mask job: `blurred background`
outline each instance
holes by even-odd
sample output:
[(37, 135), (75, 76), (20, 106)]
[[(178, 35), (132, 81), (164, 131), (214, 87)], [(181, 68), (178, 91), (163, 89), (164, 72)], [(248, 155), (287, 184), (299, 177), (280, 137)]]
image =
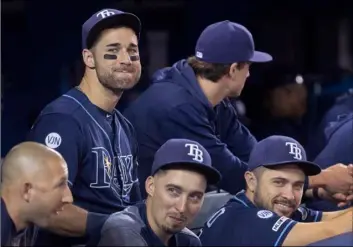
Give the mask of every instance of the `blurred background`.
[(144, 90), (148, 87), (150, 77), (156, 70), (193, 54), (196, 41), (202, 30), (211, 23), (227, 19), (245, 25), (253, 34), (257, 50), (262, 50), (272, 54), (275, 60), (268, 64), (252, 65), (250, 76), (241, 97), (232, 100), (241, 120), (259, 140), (271, 134), (281, 134), (291, 136), (300, 141), (308, 150), (309, 156), (315, 157), (324, 134), (324, 128), (330, 121), (334, 121), (338, 115), (353, 111), (353, 65), (353, 1), (329, 0), (290, 0), (286, 1), (234, 0), (89, 0), (58, 1), (32, 0), (2, 0), (1, 13), (2, 48), (1, 79), (2, 112), (1, 131), (1, 154), (3, 158), (12, 146), (24, 140), (28, 131), (42, 108), (48, 103), (78, 83), (82, 76), (81, 45), (81, 24), (95, 12), (103, 8), (115, 8), (133, 13), (139, 16), (143, 25), (140, 47), (143, 69), (143, 76), (137, 87), (125, 93), (117, 108), (122, 110)]

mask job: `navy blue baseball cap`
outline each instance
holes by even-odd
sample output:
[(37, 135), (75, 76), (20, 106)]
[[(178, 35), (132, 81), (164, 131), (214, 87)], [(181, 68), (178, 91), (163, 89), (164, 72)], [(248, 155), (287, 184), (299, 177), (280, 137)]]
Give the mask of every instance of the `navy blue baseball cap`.
[(240, 62), (268, 62), (272, 60), (272, 56), (263, 52), (255, 51), (254, 41), (252, 35), (246, 27), (228, 20), (225, 21), (214, 23), (205, 28), (198, 39), (195, 50), (195, 55), (199, 60), (210, 63), (215, 63), (228, 64)]
[(248, 164), (248, 169), (251, 171), (257, 168), (262, 166), (270, 168), (274, 166), (289, 164), (293, 164), (297, 165), (304, 171), (305, 175), (310, 176), (316, 175), (321, 172), (321, 168), (316, 164), (312, 162), (307, 161), (307, 158), (305, 150), (299, 142), (292, 138), (285, 136), (275, 135), (264, 139), (257, 143), (251, 152)]
[(104, 9), (99, 11), (94, 14), (83, 24), (82, 29), (82, 49), (90, 48), (101, 31), (105, 29), (110, 28), (117, 26), (126, 26), (131, 28), (136, 34), (139, 39), (141, 28), (141, 23), (139, 18), (134, 14), (114, 9)]
[(151, 174), (153, 175), (162, 168), (167, 168), (171, 165), (185, 165), (186, 168), (192, 168), (199, 171), (204, 174), (209, 184), (216, 184), (221, 180), (221, 175), (216, 169), (212, 167), (212, 163), (210, 155), (206, 149), (200, 144), (198, 142), (186, 139), (171, 139), (166, 142), (159, 148), (155, 154)]

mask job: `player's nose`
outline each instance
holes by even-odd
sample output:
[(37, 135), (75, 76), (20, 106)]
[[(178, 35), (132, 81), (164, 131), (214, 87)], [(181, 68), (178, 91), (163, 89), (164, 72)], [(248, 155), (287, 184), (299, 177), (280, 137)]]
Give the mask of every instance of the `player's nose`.
[(127, 51), (122, 49), (119, 53), (118, 55), (118, 59), (119, 63), (127, 64), (131, 64), (131, 60), (130, 55)]
[(295, 199), (295, 195), (293, 191), (293, 188), (289, 186), (285, 188), (284, 188), (282, 192), (282, 197), (286, 198), (288, 200), (293, 200)]
[(187, 202), (187, 198), (181, 197), (180, 198), (177, 203), (176, 206), (176, 210), (177, 208), (178, 212), (182, 212), (181, 213), (185, 212)]
[(71, 191), (67, 185), (63, 195), (62, 202), (65, 204), (69, 204), (73, 203), (73, 197)]

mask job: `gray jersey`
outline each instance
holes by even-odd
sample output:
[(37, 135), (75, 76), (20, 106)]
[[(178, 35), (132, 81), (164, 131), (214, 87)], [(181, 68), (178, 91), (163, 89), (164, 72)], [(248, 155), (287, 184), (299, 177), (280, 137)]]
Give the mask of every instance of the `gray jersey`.
[[(142, 211), (146, 209), (144, 205), (140, 206), (131, 206), (122, 211), (110, 215), (104, 224), (102, 228), (99, 241), (98, 246), (162, 246), (163, 244), (152, 231), (146, 222), (146, 216), (145, 218)], [(200, 240), (193, 232), (186, 228), (184, 228), (181, 232), (174, 235), (175, 239), (175, 246), (201, 246)]]

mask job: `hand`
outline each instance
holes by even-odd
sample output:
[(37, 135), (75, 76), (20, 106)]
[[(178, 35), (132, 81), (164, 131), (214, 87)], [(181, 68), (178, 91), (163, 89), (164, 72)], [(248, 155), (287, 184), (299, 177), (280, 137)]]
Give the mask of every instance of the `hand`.
[(325, 183), (324, 188), (329, 194), (333, 195), (339, 193), (343, 193), (343, 194), (348, 196), (353, 194), (353, 165), (351, 164), (347, 166), (339, 163), (324, 170), (323, 171), (324, 181)]
[(353, 202), (353, 194), (349, 195), (348, 195), (341, 193), (330, 194), (329, 192), (322, 188), (319, 188), (318, 194), (320, 198), (321, 199), (334, 202), (335, 204), (336, 202), (338, 207), (343, 207)]

